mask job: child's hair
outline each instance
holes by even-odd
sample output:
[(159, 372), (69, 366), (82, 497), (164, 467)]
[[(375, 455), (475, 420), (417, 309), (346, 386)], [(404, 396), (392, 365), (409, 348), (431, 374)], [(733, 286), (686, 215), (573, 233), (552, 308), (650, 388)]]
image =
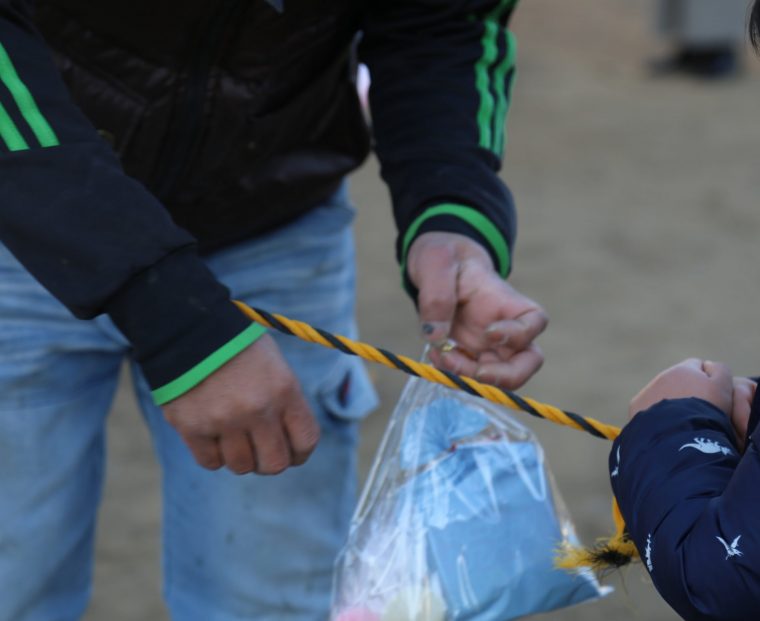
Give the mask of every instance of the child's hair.
[(760, 54), (760, 0), (755, 0), (754, 6), (753, 6), (749, 20), (750, 36), (751, 43)]

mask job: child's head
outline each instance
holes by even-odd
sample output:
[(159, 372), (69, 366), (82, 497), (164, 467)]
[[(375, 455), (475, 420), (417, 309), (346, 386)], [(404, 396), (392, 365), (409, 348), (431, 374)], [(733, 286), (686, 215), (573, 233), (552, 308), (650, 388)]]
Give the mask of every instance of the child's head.
[(750, 38), (754, 47), (760, 52), (760, 0), (756, 0), (752, 9), (749, 22), (750, 26)]

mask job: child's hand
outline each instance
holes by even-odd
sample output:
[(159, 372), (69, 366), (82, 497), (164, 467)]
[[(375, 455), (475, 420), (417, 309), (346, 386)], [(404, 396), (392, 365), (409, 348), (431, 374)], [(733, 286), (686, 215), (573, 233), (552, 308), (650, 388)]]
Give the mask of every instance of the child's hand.
[(752, 403), (757, 384), (749, 378), (733, 377), (733, 406), (730, 418), (736, 433), (740, 448), (743, 452), (751, 410)]
[(729, 367), (724, 364), (690, 358), (660, 373), (635, 396), (629, 405), (629, 414), (631, 418), (637, 414), (664, 399), (673, 399), (695, 397), (708, 401), (730, 416), (734, 407), (734, 384)]

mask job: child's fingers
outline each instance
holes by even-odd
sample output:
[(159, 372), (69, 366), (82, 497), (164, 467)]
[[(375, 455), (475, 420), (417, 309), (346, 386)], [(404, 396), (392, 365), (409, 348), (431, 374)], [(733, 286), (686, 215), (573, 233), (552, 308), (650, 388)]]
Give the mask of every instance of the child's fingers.
[(660, 373), (635, 396), (630, 405), (629, 414), (631, 416), (650, 407), (661, 400), (694, 397), (708, 401), (729, 415), (732, 411), (733, 399), (733, 386), (729, 366), (722, 364), (691, 357)]
[(751, 413), (751, 408), (757, 384), (753, 381), (747, 378), (737, 377), (733, 379), (733, 406), (730, 418), (733, 426), (736, 432), (738, 441), (741, 449), (743, 450), (746, 438), (749, 421)]
[(703, 370), (710, 378), (720, 382), (731, 383), (733, 382), (732, 374), (729, 366), (723, 363), (704, 360), (701, 365)]
[(723, 363), (705, 360), (702, 365), (702, 368), (710, 380), (710, 384), (707, 388), (706, 394), (700, 395), (696, 395), (710, 402), (730, 416), (733, 409), (733, 378), (730, 367)]

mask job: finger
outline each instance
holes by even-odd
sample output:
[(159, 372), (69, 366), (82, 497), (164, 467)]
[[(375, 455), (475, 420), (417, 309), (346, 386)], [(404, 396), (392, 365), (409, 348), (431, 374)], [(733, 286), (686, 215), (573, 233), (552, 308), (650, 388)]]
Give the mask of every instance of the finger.
[(536, 308), (523, 314), (516, 318), (498, 321), (491, 324), (486, 330), (486, 337), (491, 346), (507, 346), (511, 349), (518, 351), (526, 349), (546, 328), (548, 324), (548, 317), (542, 309)]
[(198, 464), (203, 467), (210, 470), (216, 470), (220, 468), (224, 465), (224, 460), (217, 439), (205, 436), (201, 437), (194, 436), (184, 438), (186, 443)]
[(511, 390), (517, 389), (526, 383), (541, 367), (544, 361), (543, 353), (537, 345), (533, 344), (526, 349), (512, 356), (508, 361), (497, 363), (486, 363), (479, 366), (475, 376), (477, 380)]
[(477, 363), (471, 358), (464, 353), (454, 349), (454, 350), (443, 352), (436, 350), (431, 350), (429, 354), (431, 361), (436, 367), (454, 374), (474, 377), (477, 370)]
[(256, 471), (256, 462), (252, 445), (247, 433), (240, 431), (236, 431), (223, 435), (219, 442), (224, 461), (228, 469), (237, 474), (244, 474)]
[(702, 369), (710, 378), (722, 383), (729, 383), (733, 384), (733, 378), (730, 367), (724, 363), (709, 361), (705, 360), (702, 364)]
[(688, 358), (665, 370), (659, 375), (665, 374), (674, 369), (682, 368), (686, 368), (690, 369), (697, 370), (706, 374), (706, 372), (703, 365), (705, 361), (700, 358), (692, 357), (693, 358)]
[(755, 384), (751, 379), (742, 377), (733, 377), (732, 381), (735, 392), (739, 394), (743, 397), (751, 396), (754, 392), (754, 388)]
[(299, 392), (291, 402), (283, 418), (283, 423), (290, 449), (293, 465), (301, 465), (305, 463), (317, 445), (320, 435), (320, 429), (304, 397)]
[(750, 417), (752, 403), (756, 386), (755, 382), (746, 378), (733, 378), (733, 406), (731, 416), (731, 420), (741, 444), (745, 440)]
[(422, 333), (424, 338), (429, 342), (436, 344), (442, 343), (448, 338), (458, 302), (457, 295), (457, 286), (458, 264), (454, 258), (450, 249), (443, 246), (438, 248), (431, 248), (426, 252), (424, 266), (420, 266), (416, 285), (419, 291), (418, 302)]
[(292, 463), (292, 458), (289, 446), (286, 438), (285, 431), (280, 422), (279, 416), (265, 419), (261, 419), (252, 425), (250, 435), (254, 449), (256, 461), (256, 472), (265, 475), (271, 475), (278, 474), (288, 468)]
[(703, 360), (699, 358), (688, 358), (668, 368), (663, 370), (654, 377), (641, 392), (645, 392), (653, 386), (672, 377), (680, 377), (697, 376), (703, 378), (707, 376), (706, 372), (703, 368)]

